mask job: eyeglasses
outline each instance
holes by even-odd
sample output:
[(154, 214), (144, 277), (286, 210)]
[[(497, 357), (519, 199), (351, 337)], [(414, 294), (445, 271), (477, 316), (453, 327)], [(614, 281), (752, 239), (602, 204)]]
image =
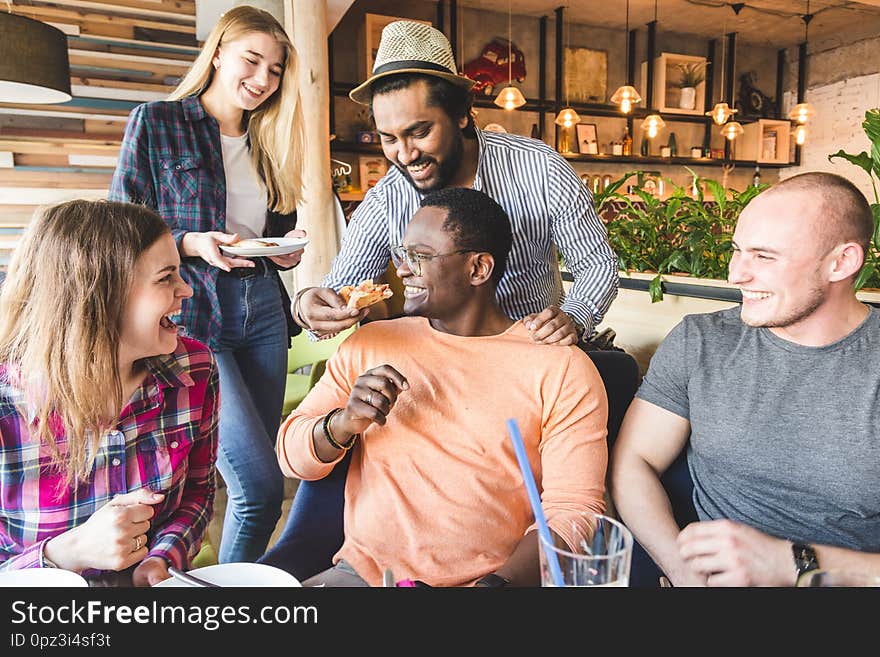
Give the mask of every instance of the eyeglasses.
[(463, 249), (441, 254), (425, 254), (417, 252), (400, 245), (391, 248), (391, 254), (392, 260), (396, 267), (400, 267), (405, 262), (414, 275), (421, 276), (421, 263), (424, 261), (430, 261), (434, 259), (454, 255), (477, 252), (472, 249)]

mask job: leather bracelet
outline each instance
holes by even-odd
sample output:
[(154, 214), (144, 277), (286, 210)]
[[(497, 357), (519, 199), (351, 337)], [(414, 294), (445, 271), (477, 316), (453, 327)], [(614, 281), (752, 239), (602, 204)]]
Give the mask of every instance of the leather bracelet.
[(355, 433), (347, 443), (339, 443), (333, 436), (330, 429), (330, 422), (335, 415), (343, 411), (341, 408), (336, 408), (331, 411), (325, 416), (322, 426), (325, 438), (332, 447), (338, 450), (347, 451), (351, 449), (359, 435)]
[(294, 299), (293, 308), (293, 312), (294, 318), (301, 327), (307, 330), (311, 330), (310, 326), (303, 318), (300, 312), (300, 300), (303, 294), (312, 288), (305, 288), (297, 293)]

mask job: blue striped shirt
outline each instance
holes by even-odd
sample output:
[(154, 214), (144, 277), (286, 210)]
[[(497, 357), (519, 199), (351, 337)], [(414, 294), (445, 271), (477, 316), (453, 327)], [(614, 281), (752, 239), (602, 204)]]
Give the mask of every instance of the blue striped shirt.
[[(588, 334), (601, 320), (616, 295), (618, 285), (617, 258), (608, 243), (606, 231), (595, 210), (591, 193), (564, 158), (543, 142), (515, 135), (477, 131), (479, 157), (473, 188), (492, 196), (507, 212), (512, 223), (513, 243), (506, 270), (496, 291), (503, 312), (515, 320), (555, 304), (586, 327)], [(390, 257), (390, 248), (401, 243), (406, 227), (418, 208), (422, 196), (396, 167), (391, 167), (355, 211), (343, 237), (341, 248), (323, 285), (336, 289), (369, 278), (377, 279), (386, 271)], [(558, 248), (575, 280), (567, 296), (563, 294), (556, 253)]]

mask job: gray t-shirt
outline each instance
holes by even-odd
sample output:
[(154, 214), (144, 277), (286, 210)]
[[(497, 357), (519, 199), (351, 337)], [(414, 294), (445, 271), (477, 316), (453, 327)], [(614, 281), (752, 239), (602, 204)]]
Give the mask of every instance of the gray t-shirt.
[(880, 553), (880, 312), (872, 308), (863, 324), (843, 339), (823, 347), (804, 347), (777, 337), (767, 329), (749, 327), (741, 322), (738, 307), (713, 313), (687, 316), (667, 337), (654, 355), (637, 397), (688, 419), (692, 427), (687, 459), (694, 484), (694, 504), (701, 520), (727, 518), (747, 524), (767, 534), (800, 542), (812, 542)]

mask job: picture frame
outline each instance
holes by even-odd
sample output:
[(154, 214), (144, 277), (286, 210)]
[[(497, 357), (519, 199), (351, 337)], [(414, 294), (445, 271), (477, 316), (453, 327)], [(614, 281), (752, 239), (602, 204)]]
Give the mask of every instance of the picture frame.
[(382, 30), (390, 23), (401, 20), (405, 20), (423, 23), (430, 26), (432, 22), (424, 20), (377, 14), (366, 13), (364, 26), (365, 30), (365, 64), (364, 79), (369, 78), (372, 74), (373, 66), (381, 38)]
[(564, 52), (566, 73), (565, 86), (566, 98), (572, 102), (595, 103), (606, 103), (608, 69), (608, 54), (606, 50), (600, 50), (583, 47), (566, 47)]
[[(583, 154), (598, 154), (598, 135), (597, 124), (593, 123), (580, 123), (575, 126), (576, 130), (577, 152)], [(595, 149), (591, 149), (589, 144), (595, 144)]]

